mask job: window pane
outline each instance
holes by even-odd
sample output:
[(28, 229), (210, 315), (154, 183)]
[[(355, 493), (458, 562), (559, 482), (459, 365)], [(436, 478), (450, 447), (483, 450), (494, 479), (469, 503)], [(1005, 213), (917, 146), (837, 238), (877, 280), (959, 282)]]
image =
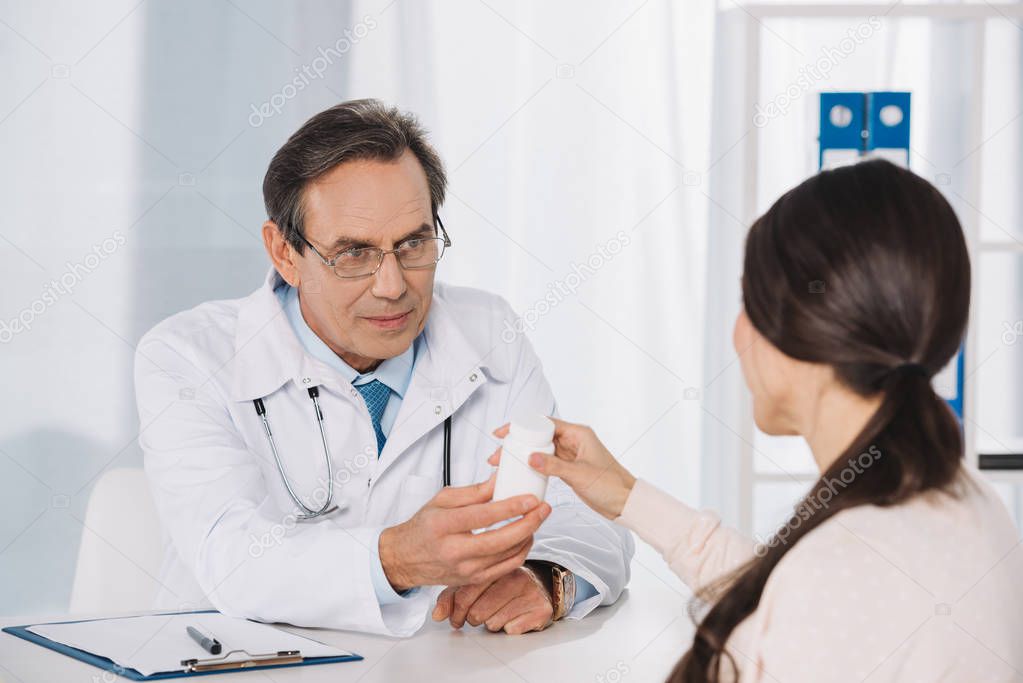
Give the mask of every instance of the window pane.
[(1023, 447), (1023, 255), (1016, 253), (982, 253), (975, 264), (978, 291), (975, 300), (976, 347), (973, 357), (973, 365), (965, 370), (968, 377), (972, 372), (977, 388), (976, 408), (968, 418), (976, 428), (976, 445), (978, 452), (1004, 452)]
[(986, 26), (985, 47), (985, 80), (981, 138), (985, 141), (979, 151), (982, 174), (979, 232), (981, 240), (996, 241), (1023, 241), (1023, 198), (1019, 190), (1023, 181), (1023, 154), (1023, 128), (1019, 120), (1020, 101), (1023, 96), (1023, 83), (1019, 69), (1023, 59), (1019, 28), (1012, 21), (989, 21)]

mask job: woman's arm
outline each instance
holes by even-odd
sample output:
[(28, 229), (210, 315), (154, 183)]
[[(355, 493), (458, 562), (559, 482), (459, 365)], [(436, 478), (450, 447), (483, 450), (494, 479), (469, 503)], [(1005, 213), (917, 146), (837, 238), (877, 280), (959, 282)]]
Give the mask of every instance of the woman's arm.
[(643, 480), (637, 480), (619, 516), (613, 521), (635, 532), (640, 538), (658, 551), (673, 571), (694, 591), (708, 585), (751, 559), (754, 554), (754, 545), (752, 541), (733, 529), (722, 526), (717, 515), (708, 511), (698, 511)]
[[(556, 427), (554, 439), (555, 455), (535, 453), (530, 456), (530, 465), (539, 472), (562, 479), (589, 506), (602, 515), (630, 529), (661, 553), (673, 571), (693, 590), (698, 590), (746, 562), (754, 556), (754, 543), (736, 531), (722, 526), (714, 513), (697, 511), (645, 481), (638, 480), (616, 460), (590, 428), (551, 418)], [(494, 432), (501, 439), (508, 433), (506, 424)], [(490, 459), (491, 464), (498, 464), (500, 449)]]

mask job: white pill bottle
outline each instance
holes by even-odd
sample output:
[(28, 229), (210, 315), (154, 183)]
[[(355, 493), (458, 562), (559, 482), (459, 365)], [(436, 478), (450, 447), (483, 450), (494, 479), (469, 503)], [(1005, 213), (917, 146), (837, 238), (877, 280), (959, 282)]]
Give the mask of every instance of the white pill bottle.
[(539, 501), (544, 501), (548, 482), (548, 477), (532, 468), (529, 464), (530, 454), (538, 451), (552, 456), (555, 451), (553, 440), (555, 424), (545, 416), (537, 414), (521, 414), (512, 418), (508, 432), (503, 441), (502, 450), (492, 499), (496, 501), (523, 494), (534, 494)]

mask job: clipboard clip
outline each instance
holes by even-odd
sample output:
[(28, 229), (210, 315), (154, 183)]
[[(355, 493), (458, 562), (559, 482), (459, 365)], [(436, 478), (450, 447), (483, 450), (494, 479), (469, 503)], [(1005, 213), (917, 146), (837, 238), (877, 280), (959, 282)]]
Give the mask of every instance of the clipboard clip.
[[(252, 654), (242, 648), (230, 651), (219, 657), (202, 659), (191, 659), (181, 660), (181, 664), (186, 673), (234, 669), (240, 669), (261, 666), (297, 663), (303, 662), (303, 658), (299, 650), (288, 650), (258, 654)], [(242, 653), (249, 658), (231, 661), (225, 660), (238, 653)]]

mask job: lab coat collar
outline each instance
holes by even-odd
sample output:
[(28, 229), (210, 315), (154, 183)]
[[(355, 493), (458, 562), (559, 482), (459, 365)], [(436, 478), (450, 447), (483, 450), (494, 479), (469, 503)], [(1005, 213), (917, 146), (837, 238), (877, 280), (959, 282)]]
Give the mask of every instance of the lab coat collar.
[(234, 354), (232, 362), (231, 399), (237, 401), (252, 400), (270, 395), (291, 379), (304, 376), (301, 372), (302, 360), (305, 355), (300, 343), (291, 328), (285, 312), (274, 292), (275, 286), (283, 280), (272, 266), (261, 287), (240, 302), (234, 342)]
[[(463, 324), (457, 320), (451, 304), (444, 296), (435, 289), (430, 311), (424, 331), (426, 346), (435, 357), (434, 362), (443, 366), (450, 380), (457, 382), (473, 372), (484, 369), (489, 379), (500, 382), (510, 382), (513, 375), (513, 369), (501, 366), (495, 359), (497, 348), (472, 343), (464, 333)], [(469, 320), (467, 324), (478, 326), (486, 326), (491, 322), (481, 315), (481, 319)]]
[[(304, 388), (336, 381), (336, 375), (326, 365), (307, 354), (294, 333), (274, 289), (283, 279), (271, 265), (262, 287), (240, 302), (232, 362), (231, 399), (237, 401), (251, 400), (269, 395), (291, 380)], [(475, 372), (483, 369), (490, 380), (502, 382), (510, 381), (513, 368), (503, 368), (492, 360), (493, 348), (482, 348), (471, 343), (461, 329), (448, 302), (435, 290), (424, 333), (425, 342), (424, 359), (417, 357), (412, 386), (419, 384), (423, 389), (454, 388)], [(469, 324), (487, 324), (473, 320)]]

